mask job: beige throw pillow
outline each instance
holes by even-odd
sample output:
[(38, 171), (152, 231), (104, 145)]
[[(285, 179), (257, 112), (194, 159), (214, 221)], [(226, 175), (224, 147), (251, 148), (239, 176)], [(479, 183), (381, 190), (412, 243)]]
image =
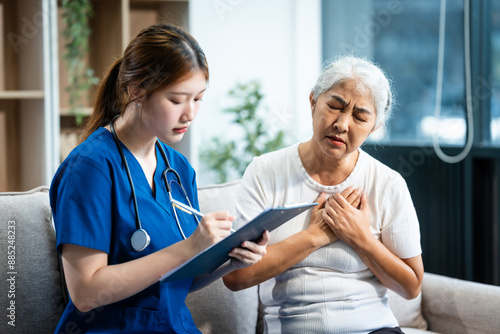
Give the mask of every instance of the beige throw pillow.
[(401, 327), (408, 327), (426, 330), (428, 328), (428, 324), (421, 311), (421, 307), (422, 297), (421, 292), (417, 298), (411, 300), (407, 300), (400, 296), (392, 290), (388, 289), (387, 296), (388, 294), (389, 305), (393, 312)]

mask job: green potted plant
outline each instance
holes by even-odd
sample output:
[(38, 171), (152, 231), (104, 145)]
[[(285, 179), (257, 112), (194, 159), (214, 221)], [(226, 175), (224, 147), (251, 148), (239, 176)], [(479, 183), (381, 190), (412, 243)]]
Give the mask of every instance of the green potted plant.
[(261, 84), (257, 81), (251, 81), (244, 84), (238, 83), (235, 88), (229, 91), (229, 96), (236, 101), (235, 106), (224, 109), (223, 111), (233, 115), (232, 123), (240, 129), (243, 136), (242, 140), (229, 140), (218, 138), (214, 138), (212, 142), (203, 151), (200, 156), (201, 160), (208, 168), (214, 176), (217, 183), (227, 182), (231, 176), (237, 177), (241, 177), (249, 163), (252, 161), (253, 157), (282, 148), (284, 145), (284, 131), (269, 131), (269, 126), (258, 112), (261, 107), (261, 102), (263, 95), (261, 92)]
[(99, 79), (94, 75), (94, 71), (89, 67), (85, 60), (89, 52), (89, 39), (91, 32), (89, 25), (89, 20), (93, 13), (92, 5), (90, 0), (61, 0), (62, 14), (62, 19), (66, 29), (63, 30), (64, 46), (64, 51), (62, 58), (66, 66), (68, 77), (68, 85), (66, 89), (69, 95), (69, 112), (75, 116), (77, 124), (81, 123), (86, 114), (81, 111), (83, 107), (82, 100), (86, 95), (90, 87), (99, 83)]

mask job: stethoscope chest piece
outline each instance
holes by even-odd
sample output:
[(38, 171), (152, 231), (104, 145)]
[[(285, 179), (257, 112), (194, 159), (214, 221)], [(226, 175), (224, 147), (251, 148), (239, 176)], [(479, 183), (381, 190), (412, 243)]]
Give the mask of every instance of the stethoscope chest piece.
[(131, 242), (132, 248), (136, 251), (141, 251), (143, 250), (149, 245), (150, 241), (150, 237), (147, 232), (143, 229), (142, 228), (134, 231), (131, 238)]

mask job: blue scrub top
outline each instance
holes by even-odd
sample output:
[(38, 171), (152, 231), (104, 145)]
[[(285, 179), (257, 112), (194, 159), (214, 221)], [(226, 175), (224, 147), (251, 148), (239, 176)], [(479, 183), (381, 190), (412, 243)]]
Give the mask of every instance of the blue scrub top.
[[(73, 244), (107, 252), (109, 265), (126, 262), (152, 253), (180, 241), (182, 237), (175, 221), (162, 178), (162, 173), (166, 165), (158, 148), (156, 148), (157, 165), (154, 177), (156, 194), (153, 192), (139, 163), (128, 149), (121, 144), (131, 172), (135, 188), (142, 227), (151, 236), (151, 244), (140, 253), (131, 248), (131, 235), (136, 230), (135, 213), (129, 181), (117, 147), (111, 133), (107, 129), (99, 128), (81, 144), (71, 152), (59, 168), (51, 184), (50, 199), (56, 232), (57, 248), (60, 253), (62, 244)], [(199, 333), (185, 304), (185, 299), (192, 283), (192, 278), (169, 283), (157, 283), (127, 299), (83, 313), (77, 310), (70, 299), (55, 333)], [(185, 157), (162, 143), (172, 168), (178, 172), (193, 207), (199, 209), (195, 173)], [(193, 216), (177, 211), (185, 236), (191, 235), (197, 226)], [(173, 198), (186, 202), (178, 186), (172, 186)], [(120, 275), (116, 277), (116, 287), (126, 283), (127, 277)], [(106, 300), (106, 290), (96, 297)]]

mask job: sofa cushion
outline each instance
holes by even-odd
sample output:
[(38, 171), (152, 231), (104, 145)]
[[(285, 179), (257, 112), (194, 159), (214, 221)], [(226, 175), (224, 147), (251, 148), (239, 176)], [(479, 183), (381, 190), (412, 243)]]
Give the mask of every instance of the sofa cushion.
[(423, 311), (429, 324), (431, 330), (442, 333), (500, 333), (500, 317), (498, 316), (500, 308), (500, 287), (492, 285), (485, 284), (453, 278), (429, 273), (425, 273), (422, 289), (424, 292), (422, 306), (423, 304)]
[(65, 306), (63, 294), (65, 290), (63, 280), (60, 275), (60, 266), (59, 257), (55, 247), (55, 236), (51, 219), (51, 212), (47, 187), (40, 187), (27, 192), (5, 193), (0, 193), (0, 248), (2, 275), (8, 278), (0, 280), (0, 304), (5, 313), (7, 307), (7, 319), (4, 314), (0, 327), (0, 333), (31, 333), (35, 327), (37, 333), (46, 333), (53, 332)]
[[(186, 300), (186, 303), (191, 312), (196, 325), (205, 334), (233, 333), (246, 334), (255, 334), (257, 321), (258, 309), (258, 291), (256, 286), (251, 288), (236, 292), (233, 292), (225, 287), (221, 279), (219, 279), (203, 289), (189, 294)], [(239, 181), (234, 181), (228, 183), (217, 185), (201, 187), (197, 190), (200, 204), (200, 210), (206, 213), (221, 210), (227, 210), (233, 215)]]
[(407, 327), (425, 330), (428, 328), (427, 322), (422, 313), (421, 305), (422, 303), (422, 294), (420, 293), (415, 299), (409, 300), (403, 298), (393, 291), (388, 288), (387, 296), (388, 294), (389, 304), (401, 327)]

